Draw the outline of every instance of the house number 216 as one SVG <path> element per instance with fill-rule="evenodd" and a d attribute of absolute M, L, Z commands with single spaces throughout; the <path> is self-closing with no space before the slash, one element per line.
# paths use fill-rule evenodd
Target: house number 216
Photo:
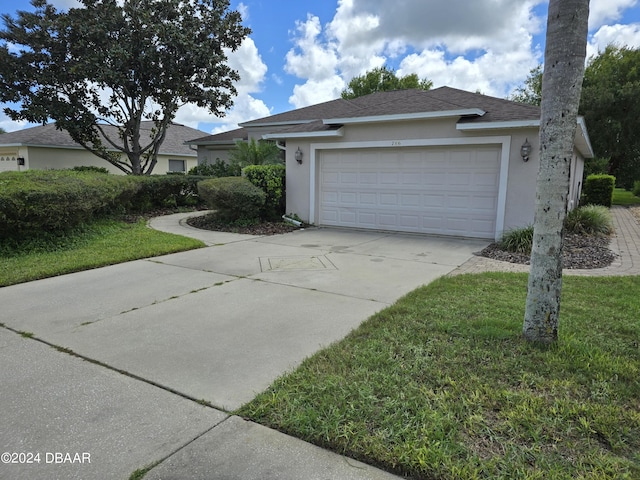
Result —
<path fill-rule="evenodd" d="M 391 146 L 400 146 L 402 145 L 401 141 L 391 141 Z"/>

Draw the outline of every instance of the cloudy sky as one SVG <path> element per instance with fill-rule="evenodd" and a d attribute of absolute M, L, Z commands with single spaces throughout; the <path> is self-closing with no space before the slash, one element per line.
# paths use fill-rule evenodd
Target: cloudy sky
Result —
<path fill-rule="evenodd" d="M 351 78 L 373 68 L 385 65 L 396 70 L 399 75 L 415 73 L 434 82 L 434 88 L 445 85 L 505 98 L 525 80 L 530 70 L 543 61 L 547 1 L 537 0 L 323 0 L 232 0 L 231 7 L 241 11 L 246 25 L 253 31 L 239 50 L 230 55 L 229 62 L 241 75 L 234 107 L 220 120 L 201 108 L 186 106 L 179 111 L 176 121 L 204 131 L 216 133 L 234 128 L 241 122 L 337 98 Z M 640 48 L 640 0 L 591 0 L 588 57 L 612 43 Z M 28 0 L 17 0 L 0 7 L 0 13 L 13 13 L 20 9 L 31 9 Z M 26 126 L 11 121 L 0 112 L 0 127 L 11 132 Z M 74 5 L 76 0 L 49 0 L 60 9 Z"/>

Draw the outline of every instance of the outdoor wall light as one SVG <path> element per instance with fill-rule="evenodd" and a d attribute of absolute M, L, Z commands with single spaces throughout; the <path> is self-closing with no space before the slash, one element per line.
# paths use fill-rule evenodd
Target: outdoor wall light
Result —
<path fill-rule="evenodd" d="M 17 160 L 17 164 L 20 166 L 24 166 L 25 164 L 25 158 L 23 157 L 19 157 L 15 160 Z"/>
<path fill-rule="evenodd" d="M 528 141 L 528 139 L 525 139 L 525 143 L 521 146 L 521 155 L 524 162 L 527 162 L 532 151 L 532 146 Z"/>
<path fill-rule="evenodd" d="M 302 151 L 299 146 L 295 152 L 295 160 L 300 164 L 302 164 L 303 155 L 303 151 Z"/>

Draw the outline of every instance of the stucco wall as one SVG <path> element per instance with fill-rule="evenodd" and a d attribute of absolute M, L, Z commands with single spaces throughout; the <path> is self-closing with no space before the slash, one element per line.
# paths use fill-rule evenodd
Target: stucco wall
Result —
<path fill-rule="evenodd" d="M 106 168 L 113 173 L 124 173 L 112 165 L 108 162 L 82 149 L 43 148 L 41 147 L 30 147 L 24 151 L 25 165 L 24 169 L 65 169 L 72 168 L 76 166 L 93 166 Z M 166 174 L 169 170 L 169 159 L 184 160 L 187 171 L 198 163 L 194 153 L 192 157 L 181 155 L 159 155 L 157 163 L 152 173 L 155 174 Z"/>
<path fill-rule="evenodd" d="M 480 131 L 476 130 L 458 131 L 454 119 L 443 121 L 424 121 L 370 124 L 366 125 L 344 125 L 342 137 L 295 139 L 288 139 L 286 152 L 287 178 L 287 212 L 299 215 L 303 220 L 313 223 L 316 219 L 310 218 L 311 194 L 317 207 L 318 193 L 316 186 L 310 184 L 319 178 L 320 163 L 316 161 L 312 162 L 323 144 L 332 143 L 377 142 L 428 139 L 444 139 L 496 138 L 496 142 L 508 138 L 508 172 L 505 190 L 503 230 L 524 226 L 532 223 L 534 219 L 536 180 L 539 167 L 539 144 L 537 128 L 493 130 Z M 582 157 L 576 156 L 572 168 L 572 186 L 570 194 L 570 201 L 578 199 L 582 180 L 583 162 Z M 528 162 L 524 162 L 520 154 L 521 146 L 527 139 L 532 146 L 532 151 Z M 294 158 L 295 151 L 299 148 L 303 153 L 303 164 L 298 164 Z M 312 163 L 316 166 L 312 176 L 310 168 Z"/>

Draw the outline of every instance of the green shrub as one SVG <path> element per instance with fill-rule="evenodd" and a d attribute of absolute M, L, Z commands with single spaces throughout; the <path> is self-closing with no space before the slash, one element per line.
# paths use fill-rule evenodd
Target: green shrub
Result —
<path fill-rule="evenodd" d="M 237 176 L 241 175 L 240 167 L 236 164 L 229 164 L 218 158 L 212 165 L 207 163 L 196 166 L 189 170 L 188 174 L 198 176 L 209 176 L 218 178 L 222 177 Z"/>
<path fill-rule="evenodd" d="M 531 252 L 533 240 L 533 226 L 531 225 L 525 227 L 517 228 L 505 232 L 499 242 L 500 247 L 505 250 L 512 252 L 526 254 L 530 254 Z"/>
<path fill-rule="evenodd" d="M 639 197 L 640 197 L 640 181 L 635 181 L 634 183 L 633 190 L 632 192 L 634 196 Z"/>
<path fill-rule="evenodd" d="M 94 172 L 29 170 L 24 172 L 5 172 L 0 175 L 0 236 L 18 238 L 28 235 L 35 235 L 46 232 L 68 231 L 104 212 L 112 210 L 125 197 L 132 195 L 137 188 L 136 184 L 121 177 Z"/>
<path fill-rule="evenodd" d="M 198 190 L 201 197 L 209 208 L 216 210 L 218 218 L 224 221 L 232 222 L 257 218 L 264 205 L 266 197 L 265 193 L 244 177 L 224 177 L 205 180 L 198 183 Z"/>
<path fill-rule="evenodd" d="M 594 157 L 593 158 L 585 160 L 584 167 L 584 176 L 585 178 L 591 175 L 596 174 L 607 174 L 609 168 L 609 164 L 610 158 Z"/>
<path fill-rule="evenodd" d="M 286 195 L 285 192 L 285 166 L 281 164 L 269 164 L 267 165 L 251 165 L 244 168 L 242 172 L 245 177 L 254 185 L 260 188 L 265 192 L 266 196 L 265 204 L 260 213 L 261 218 L 267 220 L 278 220 L 285 212 Z"/>
<path fill-rule="evenodd" d="M 204 176 L 182 175 L 155 175 L 151 176 L 142 176 L 130 177 L 137 183 L 139 187 L 135 195 L 131 198 L 125 209 L 137 212 L 144 212 L 156 209 L 169 208 L 184 206 L 193 206 L 203 203 L 199 196 L 198 191 L 197 183 L 205 178 Z"/>
<path fill-rule="evenodd" d="M 76 166 L 70 169 L 70 170 L 78 172 L 86 172 L 99 173 L 108 174 L 110 173 L 108 169 L 103 167 L 91 166 Z"/>
<path fill-rule="evenodd" d="M 588 205 L 601 205 L 607 207 L 611 207 L 612 203 L 613 193 L 615 185 L 615 177 L 608 175 L 598 174 L 596 175 L 589 175 L 585 181 L 583 191 L 584 198 L 582 203 Z"/>
<path fill-rule="evenodd" d="M 608 235 L 613 233 L 613 223 L 611 213 L 607 207 L 600 205 L 588 205 L 571 210 L 565 219 L 565 228 L 568 233 L 581 234 L 593 234 Z"/>

